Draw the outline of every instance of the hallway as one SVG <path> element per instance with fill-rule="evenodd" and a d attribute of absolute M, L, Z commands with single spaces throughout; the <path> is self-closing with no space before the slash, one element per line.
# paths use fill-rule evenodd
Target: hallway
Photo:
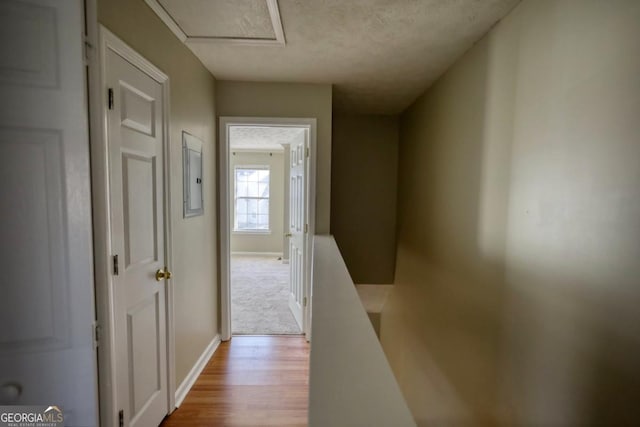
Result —
<path fill-rule="evenodd" d="M 162 423 L 162 427 L 181 426 L 236 426 L 240 425 L 283 426 L 303 426 L 307 424 L 308 403 L 309 345 L 303 336 L 237 336 L 221 344 L 180 407 Z"/>

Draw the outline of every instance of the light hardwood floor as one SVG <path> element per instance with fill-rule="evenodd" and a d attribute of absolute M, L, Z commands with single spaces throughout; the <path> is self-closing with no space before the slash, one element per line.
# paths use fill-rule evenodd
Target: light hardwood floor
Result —
<path fill-rule="evenodd" d="M 181 426 L 307 426 L 308 402 L 309 355 L 309 345 L 303 336 L 236 336 L 230 341 L 221 344 L 180 407 L 162 422 L 162 427 Z"/>

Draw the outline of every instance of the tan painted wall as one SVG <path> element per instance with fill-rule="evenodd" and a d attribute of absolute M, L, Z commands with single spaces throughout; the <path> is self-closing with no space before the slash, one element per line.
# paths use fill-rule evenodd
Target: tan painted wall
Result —
<path fill-rule="evenodd" d="M 270 170 L 269 218 L 270 224 L 270 233 L 242 233 L 232 232 L 230 242 L 232 252 L 272 252 L 283 253 L 284 195 L 284 152 L 267 152 L 263 153 L 235 151 L 232 150 L 231 165 L 232 178 L 230 182 L 231 186 L 229 194 L 234 195 L 233 171 L 236 166 L 269 166 Z M 231 219 L 235 218 L 235 204 L 231 205 Z"/>
<path fill-rule="evenodd" d="M 316 234 L 324 234 L 329 232 L 330 226 L 331 157 L 332 86 L 328 84 L 263 83 L 245 82 L 217 81 L 216 86 L 216 112 L 218 117 L 228 116 L 261 117 L 317 118 L 317 177 L 316 200 Z"/>
<path fill-rule="evenodd" d="M 214 79 L 195 57 L 170 31 L 145 4 L 143 0 L 98 0 L 98 18 L 101 23 L 167 74 L 170 78 L 171 148 L 171 191 L 172 197 L 173 265 L 175 296 L 176 368 L 177 385 L 181 383 L 211 340 L 218 333 L 217 268 L 213 260 L 217 259 L 216 204 L 216 140 Z M 203 180 L 206 193 L 204 197 L 204 215 L 183 220 L 182 203 L 182 162 L 181 133 L 184 129 L 203 140 Z"/>
<path fill-rule="evenodd" d="M 637 422 L 637 403 L 640 398 L 640 108 L 640 2 L 634 1 L 553 1 L 525 0 L 402 115 L 401 127 L 396 284 L 382 314 L 382 343 L 419 425 L 631 425 Z"/>
<path fill-rule="evenodd" d="M 393 283 L 395 263 L 396 239 L 396 215 L 398 148 L 398 116 L 354 115 L 334 114 L 333 121 L 331 211 L 331 232 L 334 236 L 354 282 L 358 284 L 372 284 Z"/>

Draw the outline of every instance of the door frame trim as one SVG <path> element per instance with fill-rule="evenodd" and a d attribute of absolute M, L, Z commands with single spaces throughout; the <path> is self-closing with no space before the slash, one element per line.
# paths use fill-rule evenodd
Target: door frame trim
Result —
<path fill-rule="evenodd" d="M 107 118 L 106 53 L 111 50 L 139 69 L 161 85 L 163 97 L 162 107 L 163 127 L 163 162 L 164 172 L 163 183 L 165 194 L 163 206 L 164 216 L 165 264 L 171 271 L 172 263 L 172 251 L 170 171 L 170 88 L 168 76 L 102 25 L 97 25 L 98 52 L 94 52 L 90 59 L 90 96 L 92 193 L 96 308 L 100 337 L 98 341 L 100 418 L 101 426 L 117 426 L 118 410 L 115 406 L 117 389 L 116 389 L 114 317 L 114 303 L 112 287 L 112 268 L 111 227 L 109 193 L 109 155 Z M 175 357 L 174 294 L 175 278 L 166 281 L 165 297 L 166 303 L 167 389 L 167 402 L 168 414 L 175 409 Z"/>
<path fill-rule="evenodd" d="M 231 322 L 231 310 L 230 257 L 231 197 L 229 189 L 230 181 L 230 166 L 229 127 L 235 125 L 249 126 L 302 127 L 309 129 L 309 150 L 307 190 L 306 194 L 308 232 L 305 236 L 305 261 L 304 295 L 309 303 L 303 309 L 303 332 L 309 342 L 311 338 L 311 319 L 312 291 L 311 274 L 312 248 L 316 225 L 317 141 L 317 118 L 255 117 L 241 117 L 221 116 L 219 120 L 219 194 L 218 213 L 219 217 L 218 230 L 220 238 L 220 285 L 221 337 L 222 341 L 228 341 L 232 337 Z"/>

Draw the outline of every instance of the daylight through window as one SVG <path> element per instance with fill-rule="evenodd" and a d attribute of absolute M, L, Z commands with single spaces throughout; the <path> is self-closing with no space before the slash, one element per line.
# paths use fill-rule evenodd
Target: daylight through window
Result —
<path fill-rule="evenodd" d="M 234 231 L 269 231 L 269 182 L 270 174 L 269 167 L 235 167 L 235 208 Z"/>

